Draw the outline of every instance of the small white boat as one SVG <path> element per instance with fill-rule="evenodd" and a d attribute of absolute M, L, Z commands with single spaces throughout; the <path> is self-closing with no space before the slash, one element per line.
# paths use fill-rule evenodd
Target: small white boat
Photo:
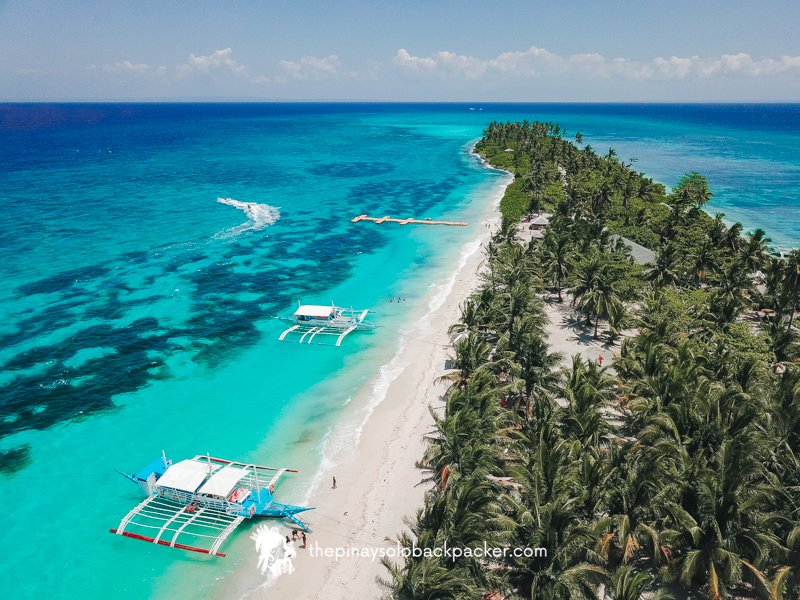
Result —
<path fill-rule="evenodd" d="M 343 338 L 354 331 L 376 329 L 376 325 L 364 322 L 370 310 L 361 310 L 347 309 L 333 305 L 329 306 L 319 305 L 300 305 L 292 317 L 276 317 L 274 318 L 293 324 L 278 337 L 279 341 L 291 341 L 299 343 L 340 346 Z M 336 342 L 332 344 L 313 340 L 319 335 L 336 336 Z"/>

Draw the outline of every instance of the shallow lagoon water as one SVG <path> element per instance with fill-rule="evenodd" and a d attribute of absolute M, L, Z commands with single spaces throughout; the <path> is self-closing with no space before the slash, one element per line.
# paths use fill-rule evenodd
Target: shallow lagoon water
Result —
<path fill-rule="evenodd" d="M 691 169 L 706 173 L 717 196 L 708 208 L 752 228 L 762 225 L 777 242 L 791 248 L 800 236 L 800 129 L 797 106 L 704 106 L 484 105 L 384 105 L 49 105 L 0 107 L 2 229 L 0 308 L 0 449 L 5 452 L 0 484 L 4 509 L 0 522 L 8 548 L 0 557 L 0 587 L 10 595 L 62 598 L 175 596 L 201 599 L 253 551 L 248 528 L 235 533 L 225 544 L 226 559 L 202 557 L 119 538 L 107 532 L 140 500 L 134 487 L 112 469 L 135 471 L 164 451 L 177 460 L 199 453 L 300 469 L 277 488 L 279 502 L 301 503 L 325 457 L 327 436 L 348 400 L 394 357 L 406 320 L 419 314 L 457 262 L 462 248 L 476 238 L 481 216 L 504 175 L 483 167 L 467 150 L 490 120 L 556 120 L 600 151 L 612 145 L 622 158 L 638 157 L 637 168 L 669 186 Z M 278 343 L 281 325 L 270 317 L 290 313 L 298 301 L 373 308 L 381 328 L 372 334 L 351 335 L 341 348 Z M 467 228 L 354 224 L 349 219 L 361 213 L 470 221 Z"/>

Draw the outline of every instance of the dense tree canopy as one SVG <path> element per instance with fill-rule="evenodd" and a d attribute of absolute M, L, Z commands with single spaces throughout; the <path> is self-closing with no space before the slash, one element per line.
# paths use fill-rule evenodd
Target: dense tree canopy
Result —
<path fill-rule="evenodd" d="M 682 177 L 670 192 L 619 160 L 612 148 L 602 156 L 567 141 L 559 124 L 490 123 L 476 149 L 492 164 L 516 174 L 501 204 L 505 224 L 489 246 L 481 287 L 463 304 L 461 320 L 450 329 L 465 333 L 453 347 L 455 369 L 444 378 L 448 384 L 444 413 L 431 410 L 436 424 L 420 466 L 429 470 L 434 485 L 400 541 L 403 546 L 433 549 L 445 546 L 545 548 L 546 556 L 439 557 L 431 552 L 388 565 L 390 597 L 406 600 L 450 598 L 659 599 L 691 592 L 710 598 L 796 599 L 800 593 L 800 384 L 800 346 L 794 320 L 800 301 L 800 252 L 783 260 L 769 254 L 769 240 L 761 229 L 749 234 L 699 210 L 712 196 L 706 178 L 693 172 Z M 561 358 L 548 351 L 543 300 L 561 302 L 565 292 L 588 332 L 612 344 L 626 332 L 610 368 L 574 355 L 561 369 Z M 543 239 L 523 246 L 514 235 L 521 215 L 543 209 L 554 215 Z M 618 235 L 633 240 L 657 252 L 653 265 L 635 265 Z"/>

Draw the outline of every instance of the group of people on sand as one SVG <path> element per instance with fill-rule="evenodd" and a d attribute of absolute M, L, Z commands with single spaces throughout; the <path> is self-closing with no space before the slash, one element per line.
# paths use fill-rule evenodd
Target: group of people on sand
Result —
<path fill-rule="evenodd" d="M 300 533 L 296 530 L 293 529 L 291 539 L 287 534 L 286 539 L 287 544 L 297 541 L 302 540 L 302 547 L 305 548 L 307 547 L 307 541 L 306 532 L 304 531 Z"/>
<path fill-rule="evenodd" d="M 307 548 L 307 537 L 305 531 L 299 532 L 297 530 L 292 531 L 291 539 L 287 534 L 286 539 L 286 543 L 289 544 L 298 541 L 302 540 L 302 548 Z M 335 476 L 332 478 L 333 486 L 331 486 L 335 489 L 337 488 L 337 484 Z"/>

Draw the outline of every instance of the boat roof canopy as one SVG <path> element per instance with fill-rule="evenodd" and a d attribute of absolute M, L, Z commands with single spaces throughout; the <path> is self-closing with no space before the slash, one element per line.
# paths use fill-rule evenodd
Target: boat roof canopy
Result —
<path fill-rule="evenodd" d="M 199 486 L 203 483 L 209 473 L 209 469 L 219 468 L 206 462 L 202 462 L 198 460 L 189 459 L 177 463 L 169 467 L 165 473 L 160 477 L 156 483 L 160 487 L 166 487 L 187 492 L 195 492 Z"/>
<path fill-rule="evenodd" d="M 326 318 L 330 316 L 334 310 L 333 306 L 304 305 L 299 307 L 294 314 L 297 316 L 309 316 L 313 317 Z"/>
<path fill-rule="evenodd" d="M 214 474 L 198 491 L 198 493 L 219 496 L 227 496 L 234 488 L 242 478 L 248 475 L 248 471 L 245 469 L 227 466 Z"/>

